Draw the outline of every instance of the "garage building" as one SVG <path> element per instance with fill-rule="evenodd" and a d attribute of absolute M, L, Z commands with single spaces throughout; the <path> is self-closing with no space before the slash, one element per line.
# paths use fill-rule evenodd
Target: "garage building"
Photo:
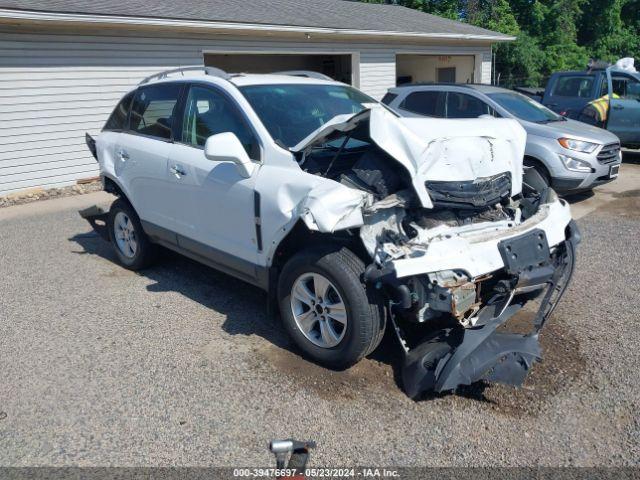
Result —
<path fill-rule="evenodd" d="M 398 83 L 433 81 L 490 83 L 491 74 L 491 43 L 514 40 L 509 36 L 397 6 L 341 0 L 129 0 L 125 3 L 115 0 L 0 0 L 0 196 L 31 189 L 65 186 L 97 175 L 97 166 L 84 144 L 84 132 L 98 133 L 119 98 L 144 77 L 161 70 L 190 65 L 210 65 L 232 72 L 259 73 L 301 69 L 318 71 L 355 86 L 378 99 Z"/>

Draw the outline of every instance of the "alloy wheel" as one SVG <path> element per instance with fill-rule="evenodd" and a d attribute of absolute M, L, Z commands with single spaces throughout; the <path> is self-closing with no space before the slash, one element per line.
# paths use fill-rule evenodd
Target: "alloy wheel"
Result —
<path fill-rule="evenodd" d="M 114 231 L 116 243 L 119 250 L 126 258 L 133 258 L 136 254 L 138 247 L 138 242 L 134 226 L 131 220 L 127 214 L 121 211 L 116 214 L 114 221 Z"/>
<path fill-rule="evenodd" d="M 348 320 L 345 303 L 337 289 L 326 277 L 317 273 L 304 273 L 293 284 L 291 292 L 291 307 L 297 327 L 309 341 L 321 348 L 332 348 L 339 344 L 346 334 Z"/>

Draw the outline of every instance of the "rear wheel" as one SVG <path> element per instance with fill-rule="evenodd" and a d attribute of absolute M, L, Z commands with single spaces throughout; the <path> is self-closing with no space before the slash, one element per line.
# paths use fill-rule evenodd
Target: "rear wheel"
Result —
<path fill-rule="evenodd" d="M 385 324 L 383 304 L 378 294 L 363 284 L 364 264 L 354 253 L 345 248 L 337 249 L 315 249 L 302 252 L 289 259 L 279 278 L 278 298 L 284 326 L 295 343 L 306 356 L 328 367 L 341 369 L 351 366 L 370 353 L 378 346 L 384 333 Z"/>
<path fill-rule="evenodd" d="M 156 259 L 156 246 L 152 244 L 144 232 L 139 219 L 136 213 L 129 203 L 121 199 L 117 199 L 112 205 L 109 213 L 107 226 L 109 232 L 109 236 L 119 262 L 126 268 L 133 270 L 138 270 L 149 266 Z"/>

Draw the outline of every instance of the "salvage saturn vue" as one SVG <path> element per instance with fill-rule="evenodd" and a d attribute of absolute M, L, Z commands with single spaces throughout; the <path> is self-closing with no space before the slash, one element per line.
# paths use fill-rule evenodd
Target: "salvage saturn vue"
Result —
<path fill-rule="evenodd" d="M 388 325 L 397 337 L 404 353 L 403 379 L 405 391 L 414 398 L 426 391 L 446 391 L 481 380 L 520 384 L 541 354 L 537 335 L 570 281 L 579 234 L 568 207 L 532 169 L 522 170 L 526 133 L 514 119 L 452 120 L 398 117 L 392 110 L 353 88 L 311 72 L 284 72 L 268 75 L 230 74 L 211 68 L 189 68 L 155 74 L 123 97 L 97 138 L 87 135 L 87 144 L 99 162 L 104 189 L 119 197 L 107 213 L 95 206 L 80 213 L 109 236 L 120 264 L 135 270 L 147 267 L 156 257 L 161 245 L 267 290 L 272 305 L 278 306 L 284 327 L 304 356 L 331 368 L 348 368 L 376 349 Z M 530 301 L 539 306 L 527 334 L 497 330 Z"/>

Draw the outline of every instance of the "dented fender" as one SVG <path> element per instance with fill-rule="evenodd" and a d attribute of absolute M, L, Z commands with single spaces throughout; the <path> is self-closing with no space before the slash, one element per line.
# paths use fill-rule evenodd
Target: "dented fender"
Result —
<path fill-rule="evenodd" d="M 363 208 L 367 202 L 369 196 L 364 192 L 346 187 L 340 184 L 334 183 L 333 185 L 327 184 L 321 184 L 309 191 L 299 204 L 300 215 L 307 227 L 311 230 L 327 233 L 362 226 L 364 222 L 363 215 Z"/>

